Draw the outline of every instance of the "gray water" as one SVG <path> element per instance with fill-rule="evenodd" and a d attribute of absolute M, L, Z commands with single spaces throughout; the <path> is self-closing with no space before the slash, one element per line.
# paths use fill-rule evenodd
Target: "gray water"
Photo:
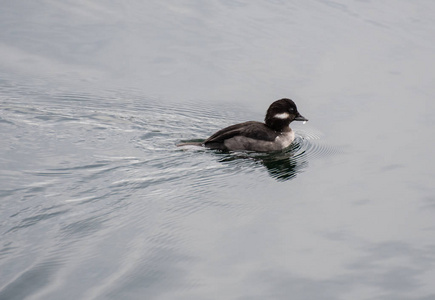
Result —
<path fill-rule="evenodd" d="M 435 2 L 429 1 L 122 1 L 2 1 L 0 15 L 0 299 L 400 299 L 435 299 L 435 165 L 433 157 L 435 126 Z M 292 98 L 309 122 L 292 124 L 297 138 L 288 150 L 276 154 L 224 153 L 208 150 L 175 147 L 180 141 L 203 139 L 225 126 L 249 120 L 261 121 L 270 102 L 285 97 Z"/>

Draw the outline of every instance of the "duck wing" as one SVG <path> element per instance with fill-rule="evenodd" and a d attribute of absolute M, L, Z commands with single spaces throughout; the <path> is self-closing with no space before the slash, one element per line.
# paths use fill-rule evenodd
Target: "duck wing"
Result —
<path fill-rule="evenodd" d="M 276 133 L 271 129 L 264 124 L 259 122 L 254 121 L 246 122 L 229 126 L 218 131 L 211 136 L 205 140 L 204 144 L 211 143 L 223 143 L 227 139 L 237 136 L 242 136 L 254 139 L 269 141 L 273 141 L 276 137 Z"/>

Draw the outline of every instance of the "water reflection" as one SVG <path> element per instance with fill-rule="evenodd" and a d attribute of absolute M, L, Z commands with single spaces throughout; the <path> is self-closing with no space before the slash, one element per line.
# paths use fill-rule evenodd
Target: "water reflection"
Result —
<path fill-rule="evenodd" d="M 266 167 L 271 177 L 275 178 L 278 181 L 285 181 L 293 178 L 304 169 L 308 167 L 308 163 L 305 159 L 305 154 L 294 155 L 291 153 L 285 153 L 284 155 L 280 155 L 266 158 L 262 160 L 263 165 Z"/>
<path fill-rule="evenodd" d="M 233 162 L 237 160 L 244 160 L 248 162 L 253 162 L 257 165 L 260 165 L 266 168 L 270 176 L 271 177 L 278 181 L 286 181 L 294 178 L 308 166 L 307 156 L 305 150 L 301 150 L 303 146 L 300 142 L 294 142 L 291 146 L 283 151 L 272 153 L 237 152 L 222 154 L 225 155 L 218 160 L 221 162 L 226 163 Z"/>

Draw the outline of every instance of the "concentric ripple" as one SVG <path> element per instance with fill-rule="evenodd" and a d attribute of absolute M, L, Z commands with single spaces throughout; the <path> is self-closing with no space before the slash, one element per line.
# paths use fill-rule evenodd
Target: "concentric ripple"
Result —
<path fill-rule="evenodd" d="M 308 129 L 296 131 L 295 141 L 293 142 L 293 146 L 297 148 L 297 153 L 303 153 L 307 155 L 311 158 L 320 158 L 338 154 L 342 152 L 342 149 L 329 145 L 322 143 L 321 137 L 323 134 L 316 130 L 309 127 Z"/>

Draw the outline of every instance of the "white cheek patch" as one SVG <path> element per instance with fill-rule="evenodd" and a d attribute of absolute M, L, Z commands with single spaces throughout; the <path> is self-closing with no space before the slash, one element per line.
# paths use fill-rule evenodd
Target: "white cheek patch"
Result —
<path fill-rule="evenodd" d="M 282 113 L 281 113 L 274 115 L 274 118 L 281 119 L 288 119 L 290 116 L 290 114 L 286 112 Z"/>

